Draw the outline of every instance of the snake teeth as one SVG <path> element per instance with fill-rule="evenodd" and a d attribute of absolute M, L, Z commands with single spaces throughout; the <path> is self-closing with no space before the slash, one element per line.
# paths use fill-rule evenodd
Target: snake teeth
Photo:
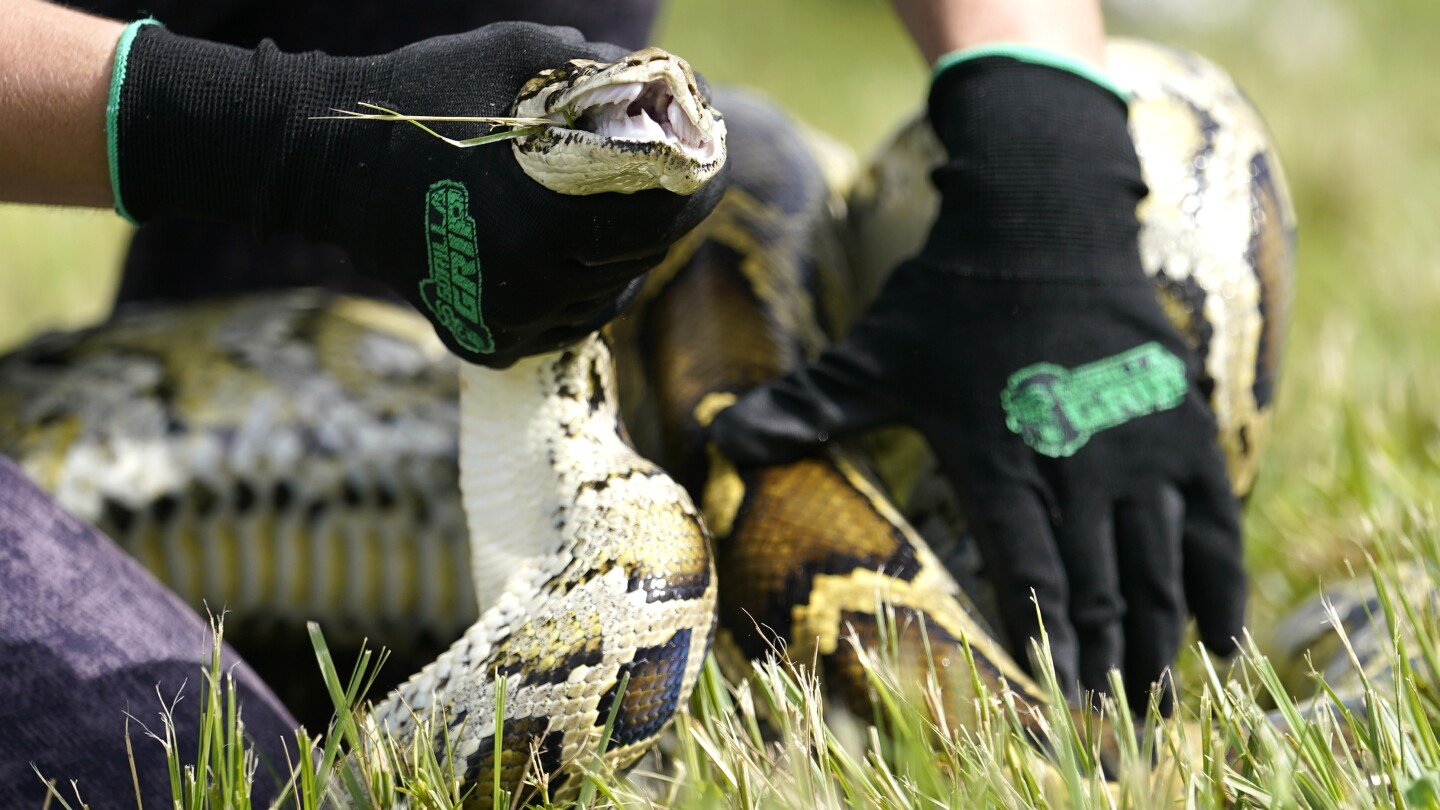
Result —
<path fill-rule="evenodd" d="M 676 147 L 689 156 L 702 162 L 714 159 L 715 139 L 700 126 L 692 115 L 702 112 L 698 104 L 685 104 L 672 93 L 669 82 L 662 78 L 644 82 L 623 82 L 583 91 L 570 100 L 575 128 L 610 139 L 649 142 L 662 142 Z"/>
<path fill-rule="evenodd" d="M 660 142 L 674 146 L 697 161 L 705 162 L 714 159 L 715 139 L 701 129 L 691 118 L 680 101 L 671 94 L 668 86 L 662 79 L 645 83 L 629 82 L 607 86 L 583 93 L 572 102 L 578 111 L 575 120 L 575 128 L 609 139 L 643 142 Z"/>
<path fill-rule="evenodd" d="M 645 86 L 639 82 L 626 82 L 606 86 L 583 92 L 574 98 L 571 103 L 578 108 L 597 107 L 604 105 L 623 103 L 627 104 L 637 99 Z"/>

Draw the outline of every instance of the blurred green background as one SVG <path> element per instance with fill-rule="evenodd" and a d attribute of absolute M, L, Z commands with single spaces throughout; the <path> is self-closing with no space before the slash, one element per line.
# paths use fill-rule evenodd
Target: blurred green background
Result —
<path fill-rule="evenodd" d="M 1410 510 L 1430 510 L 1440 489 L 1440 379 L 1434 364 L 1440 348 L 1440 93 L 1435 49 L 1440 40 L 1440 1 L 1417 0 L 1127 0 L 1110 8 L 1111 31 L 1168 41 L 1200 51 L 1229 68 L 1254 99 L 1274 130 L 1296 199 L 1300 225 L 1300 265 L 1273 448 L 1246 516 L 1252 569 L 1256 572 L 1258 625 L 1324 577 L 1334 579 L 1363 548 L 1375 525 L 1403 521 Z M 922 102 L 927 72 L 882 0 L 670 0 L 658 32 L 657 43 L 684 55 L 713 81 L 742 84 L 766 91 L 804 120 L 867 154 Z M 0 206 L 0 349 L 38 331 L 90 323 L 107 312 L 127 228 L 112 214 Z"/>

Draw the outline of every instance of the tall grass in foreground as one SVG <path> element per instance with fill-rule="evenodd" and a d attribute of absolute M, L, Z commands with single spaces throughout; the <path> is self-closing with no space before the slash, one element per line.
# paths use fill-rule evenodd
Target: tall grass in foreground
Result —
<path fill-rule="evenodd" d="M 1178 801 L 1189 807 L 1430 807 L 1440 805 L 1440 708 L 1436 688 L 1440 665 L 1440 516 L 1415 512 L 1376 534 L 1376 556 L 1366 563 L 1374 596 L 1368 620 L 1364 609 L 1350 609 L 1346 627 L 1332 609 L 1336 646 L 1356 666 L 1329 681 L 1310 671 L 1312 697 L 1298 698 L 1285 688 L 1285 669 L 1305 662 L 1271 662 L 1246 638 L 1241 655 L 1227 665 L 1191 650 L 1197 681 L 1180 685 L 1184 696 L 1173 720 L 1130 716 L 1124 700 L 1105 702 L 1105 732 L 1080 727 L 1057 705 L 1027 725 L 1009 695 L 985 693 L 976 701 L 974 722 L 961 729 L 945 725 L 935 685 L 903 689 L 883 650 L 866 662 L 871 678 L 873 717 L 837 719 L 817 679 L 805 667 L 782 663 L 761 664 L 744 683 L 729 684 L 711 658 L 691 701 L 659 749 L 629 776 L 613 773 L 597 755 L 580 757 L 583 780 L 575 806 L 641 808 L 768 807 L 1153 807 Z M 458 807 L 480 790 L 498 806 L 549 805 L 546 786 L 532 780 L 514 797 L 495 785 L 461 786 L 442 751 L 400 743 L 366 726 L 362 699 L 380 659 L 366 652 L 343 680 L 317 629 L 313 634 L 321 672 L 338 708 L 330 728 L 316 737 L 299 731 L 280 807 L 315 808 L 342 798 L 363 806 Z M 214 658 L 205 672 L 198 751 L 182 753 L 176 745 L 172 710 L 166 710 L 163 730 L 131 744 L 163 744 L 169 763 L 174 808 L 249 808 L 256 761 L 244 745 L 243 722 L 230 679 Z M 71 809 L 88 805 L 52 782 L 52 805 Z M 415 736 L 422 741 L 434 739 L 438 725 Z M 1377 640 L 1373 655 L 1354 652 Z M 1046 667 L 1041 677 L 1053 686 L 1053 672 Z M 102 797 L 107 807 L 123 798 Z"/>

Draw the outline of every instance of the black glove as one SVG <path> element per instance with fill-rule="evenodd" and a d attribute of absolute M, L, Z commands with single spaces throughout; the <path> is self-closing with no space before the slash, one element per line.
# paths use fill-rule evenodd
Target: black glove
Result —
<path fill-rule="evenodd" d="M 1132 699 L 1140 702 L 1179 650 L 1188 607 L 1198 619 L 1202 640 L 1218 653 L 1230 653 L 1241 627 L 1246 592 L 1235 501 L 1215 439 L 1216 425 L 1195 384 L 1198 363 L 1163 314 L 1139 263 L 1135 209 L 1145 191 L 1120 98 L 1091 81 L 1060 69 L 1001 57 L 984 57 L 956 65 L 938 76 L 930 96 L 930 117 L 950 156 L 933 177 L 942 194 L 940 213 L 920 256 L 901 265 L 846 338 L 808 367 L 747 395 L 713 422 L 713 438 L 739 463 L 766 464 L 789 460 L 826 441 L 881 422 L 906 422 L 923 431 L 965 501 L 999 596 L 1004 622 L 1014 643 L 1038 636 L 1035 594 L 1063 687 L 1105 690 L 1107 670 L 1120 666 Z"/>
<path fill-rule="evenodd" d="M 438 37 L 377 57 L 334 57 L 318 52 L 285 54 L 268 40 L 252 51 L 174 35 L 157 25 L 140 26 L 127 50 L 122 40 L 110 115 L 117 208 L 139 222 L 164 214 L 247 224 L 260 233 L 294 233 L 346 247 L 362 270 L 387 282 L 435 322 L 439 335 L 453 351 L 470 361 L 503 368 L 522 356 L 566 345 L 608 321 L 638 291 L 642 274 L 657 262 L 672 242 L 702 220 L 718 199 L 724 184 L 717 181 L 688 198 L 665 191 L 577 196 L 552 193 L 524 174 L 506 141 L 459 150 L 407 124 L 313 119 L 366 102 L 416 115 L 508 116 L 521 85 L 541 71 L 577 58 L 612 61 L 626 52 L 615 46 L 587 42 L 573 29 L 500 22 L 461 35 Z"/>

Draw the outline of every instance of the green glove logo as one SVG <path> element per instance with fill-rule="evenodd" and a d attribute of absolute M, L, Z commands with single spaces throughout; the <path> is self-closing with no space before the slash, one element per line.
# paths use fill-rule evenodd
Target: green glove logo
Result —
<path fill-rule="evenodd" d="M 1070 370 L 1052 363 L 1034 364 L 1012 374 L 1000 397 L 1008 428 L 1021 436 L 1027 445 L 1049 457 L 1068 457 L 1080 449 L 1096 433 L 1125 423 L 1139 417 L 1177 407 L 1183 400 L 1188 388 L 1183 361 L 1157 343 L 1153 342 Z"/>
<path fill-rule="evenodd" d="M 432 184 L 427 193 L 425 207 L 425 230 L 430 278 L 421 281 L 419 286 L 421 299 L 440 325 L 449 331 L 459 345 L 472 352 L 487 354 L 494 351 L 494 341 L 481 312 L 481 272 L 475 222 L 469 211 L 469 195 L 465 186 L 457 181 L 444 180 Z"/>

